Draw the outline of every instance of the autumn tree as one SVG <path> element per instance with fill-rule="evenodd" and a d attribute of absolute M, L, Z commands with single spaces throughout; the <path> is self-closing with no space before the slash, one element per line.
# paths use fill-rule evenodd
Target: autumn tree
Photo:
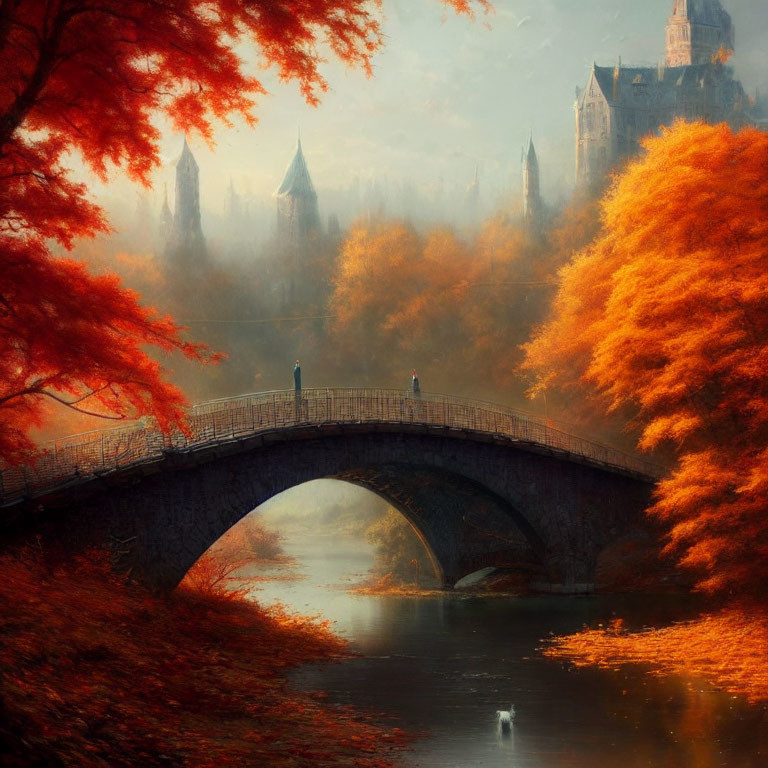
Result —
<path fill-rule="evenodd" d="M 320 71 L 322 44 L 346 63 L 371 71 L 371 58 L 382 42 L 377 3 L 366 0 L 166 0 L 101 0 L 98 4 L 80 0 L 0 0 L 0 383 L 0 455 L 7 461 L 23 461 L 33 449 L 28 428 L 43 418 L 42 402 L 49 399 L 76 409 L 119 419 L 152 413 L 165 428 L 182 419 L 183 395 L 165 381 L 161 366 L 146 355 L 147 345 L 205 360 L 206 351 L 183 340 L 175 323 L 140 305 L 138 296 L 123 289 L 115 277 L 93 277 L 74 261 L 51 257 L 51 242 L 70 250 L 77 239 L 109 230 L 103 211 L 89 199 L 85 184 L 74 180 L 65 165 L 73 152 L 104 181 L 114 167 L 145 185 L 159 160 L 157 114 L 166 114 L 177 129 L 212 138 L 212 119 L 227 122 L 237 114 L 253 125 L 255 100 L 266 91 L 260 81 L 248 73 L 239 52 L 250 46 L 264 65 L 275 67 L 282 81 L 296 81 L 307 102 L 315 105 L 328 86 Z M 467 0 L 446 0 L 457 12 L 471 13 Z"/>
<path fill-rule="evenodd" d="M 434 391 L 523 399 L 524 384 L 517 370 L 522 358 L 518 348 L 528 337 L 531 326 L 541 316 L 553 291 L 541 276 L 547 244 L 532 244 L 518 223 L 501 214 L 486 222 L 475 240 L 465 240 L 448 226 L 436 226 L 423 233 L 403 221 L 392 220 L 360 221 L 352 227 L 344 243 L 337 265 L 330 311 L 335 317 L 332 327 L 332 342 L 342 374 L 356 373 L 365 384 L 406 384 L 413 366 L 422 374 L 422 386 Z"/>
<path fill-rule="evenodd" d="M 423 287 L 420 282 L 419 267 L 422 245 L 421 238 L 412 227 L 402 222 L 385 222 L 374 220 L 370 222 L 359 221 L 352 226 L 345 240 L 338 260 L 334 282 L 334 290 L 330 303 L 330 313 L 335 316 L 331 332 L 338 365 L 341 369 L 354 370 L 364 385 L 384 381 L 391 368 L 392 356 L 399 341 L 392 326 L 388 327 L 388 317 L 400 311 L 405 303 L 419 293 Z"/>
<path fill-rule="evenodd" d="M 527 367 L 538 372 L 540 385 L 595 390 L 611 410 L 625 409 L 640 432 L 639 446 L 645 450 L 672 448 L 678 461 L 659 485 L 651 514 L 669 525 L 669 550 L 679 554 L 681 563 L 698 571 L 700 588 L 711 592 L 762 589 L 768 574 L 768 332 L 768 134 L 750 128 L 734 133 L 727 125 L 679 124 L 644 142 L 645 154 L 627 168 L 602 201 L 603 228 L 596 240 L 561 271 L 559 290 L 550 319 L 527 348 Z"/>
<path fill-rule="evenodd" d="M 389 577 L 394 584 L 410 584 L 419 579 L 417 586 L 437 584 L 436 574 L 429 554 L 410 523 L 397 509 L 389 507 L 384 514 L 369 524 L 366 529 L 366 540 L 375 547 L 375 561 L 371 571 L 377 577 Z"/>

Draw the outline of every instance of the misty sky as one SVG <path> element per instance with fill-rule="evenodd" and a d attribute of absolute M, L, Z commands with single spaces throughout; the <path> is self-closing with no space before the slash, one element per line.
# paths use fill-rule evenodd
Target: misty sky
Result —
<path fill-rule="evenodd" d="M 473 22 L 449 14 L 437 0 L 385 0 L 386 49 L 375 58 L 375 77 L 371 80 L 332 61 L 322 68 L 332 87 L 317 110 L 304 105 L 295 84 L 281 86 L 271 72 L 261 73 L 271 95 L 262 99 L 258 109 L 259 125 L 255 128 L 218 129 L 214 153 L 196 139 L 190 140 L 201 169 L 202 208 L 221 211 L 230 177 L 238 190 L 269 199 L 279 183 L 294 149 L 296 128 L 300 124 L 305 152 L 324 215 L 333 212 L 323 205 L 322 191 L 349 187 L 356 174 L 363 182 L 375 178 L 392 183 L 412 182 L 426 192 L 467 186 L 478 163 L 485 208 L 520 187 L 520 150 L 532 129 L 540 158 L 544 194 L 552 201 L 568 192 L 573 182 L 573 107 L 575 87 L 585 85 L 592 60 L 612 66 L 620 55 L 624 64 L 655 64 L 663 58 L 665 26 L 673 0 L 496 0 L 496 14 Z M 731 61 L 750 94 L 758 87 L 768 94 L 768 0 L 724 0 L 736 27 L 736 55 Z M 155 203 L 166 182 L 172 197 L 173 161 L 180 150 L 181 136 L 168 131 L 162 144 L 167 167 L 156 175 Z"/>

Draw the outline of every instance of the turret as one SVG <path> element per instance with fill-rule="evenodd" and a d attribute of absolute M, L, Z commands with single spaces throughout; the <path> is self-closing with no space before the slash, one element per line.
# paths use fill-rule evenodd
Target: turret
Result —
<path fill-rule="evenodd" d="M 540 191 L 540 177 L 538 160 L 531 135 L 527 150 L 523 154 L 523 213 L 526 226 L 531 231 L 538 230 L 541 224 L 543 209 Z"/>
<path fill-rule="evenodd" d="M 719 0 L 675 0 L 673 10 L 668 22 L 666 33 L 666 64 L 671 67 L 705 64 L 711 63 L 719 58 L 722 52 L 731 52 L 734 48 L 734 32 L 731 17 L 723 8 Z"/>
<path fill-rule="evenodd" d="M 160 234 L 164 241 L 170 237 L 173 227 L 173 216 L 169 206 L 168 200 L 167 185 L 164 185 L 164 194 L 163 203 L 160 214 L 160 225 L 159 223 Z"/>
<path fill-rule="evenodd" d="M 277 202 L 277 230 L 278 238 L 283 241 L 294 240 L 304 240 L 312 233 L 320 230 L 320 223 L 317 196 L 304 157 L 299 136 L 295 154 L 275 195 Z"/>
<path fill-rule="evenodd" d="M 175 207 L 174 209 L 172 239 L 174 246 L 196 246 L 202 244 L 203 240 L 201 225 L 199 193 L 199 170 L 185 137 L 182 152 L 176 166 Z"/>

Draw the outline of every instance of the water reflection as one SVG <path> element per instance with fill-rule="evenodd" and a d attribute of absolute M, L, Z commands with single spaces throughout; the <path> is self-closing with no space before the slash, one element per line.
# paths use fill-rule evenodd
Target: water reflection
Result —
<path fill-rule="evenodd" d="M 363 579 L 371 561 L 371 552 L 357 540 L 311 538 L 286 542 L 286 550 L 299 560 L 304 581 L 267 583 L 254 597 L 266 603 L 279 602 L 300 613 L 320 613 L 334 622 L 335 631 L 348 638 L 361 655 L 338 664 L 306 667 L 294 674 L 296 686 L 326 690 L 331 701 L 390 715 L 399 726 L 430 733 L 416 743 L 408 760 L 421 768 L 513 767 L 518 768 L 764 768 L 768 763 L 768 729 L 765 709 L 751 707 L 700 682 L 679 677 L 652 678 L 635 669 L 608 671 L 589 668 L 574 670 L 536 654 L 542 637 L 575 631 L 585 623 L 608 619 L 615 613 L 626 617 L 632 627 L 680 618 L 696 609 L 675 598 L 591 598 L 459 599 L 447 596 L 412 598 L 350 595 L 342 587 Z M 510 735 L 500 734 L 494 714 L 512 703 L 518 712 Z"/>

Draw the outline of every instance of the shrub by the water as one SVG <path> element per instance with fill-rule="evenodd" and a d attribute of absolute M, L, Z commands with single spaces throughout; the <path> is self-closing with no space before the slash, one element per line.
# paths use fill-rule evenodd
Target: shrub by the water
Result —
<path fill-rule="evenodd" d="M 0 557 L 0 764 L 8 766 L 142 766 L 347 766 L 385 768 L 404 741 L 402 731 L 372 725 L 351 709 L 330 707 L 320 696 L 289 690 L 283 677 L 284 671 L 303 663 L 329 660 L 346 654 L 346 644 L 331 633 L 326 623 L 290 615 L 279 609 L 266 610 L 243 600 L 204 596 L 185 588 L 164 599 L 113 577 L 104 563 L 89 559 L 52 572 L 31 552 Z"/>

